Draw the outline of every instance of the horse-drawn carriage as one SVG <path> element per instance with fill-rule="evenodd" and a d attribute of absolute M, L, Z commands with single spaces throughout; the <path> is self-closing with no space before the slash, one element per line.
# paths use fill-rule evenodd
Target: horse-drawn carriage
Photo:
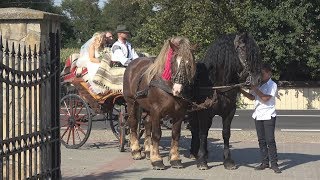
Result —
<path fill-rule="evenodd" d="M 62 144 L 66 147 L 76 149 L 82 146 L 89 138 L 92 127 L 93 119 L 99 115 L 103 117 L 96 121 L 102 120 L 109 124 L 112 131 L 115 136 L 119 141 L 119 147 L 121 152 L 124 151 L 125 145 L 127 141 L 125 139 L 129 132 L 125 122 L 128 115 L 124 98 L 121 92 L 108 91 L 103 94 L 95 94 L 89 90 L 89 84 L 81 77 L 86 75 L 86 69 L 83 69 L 81 75 L 76 75 L 76 68 L 70 68 L 71 64 L 69 64 L 68 71 L 61 74 L 61 90 L 60 113 L 60 131 Z M 139 127 L 140 136 L 144 133 L 142 120 L 147 116 L 145 114 L 142 118 L 142 110 L 139 115 L 140 119 Z"/>
<path fill-rule="evenodd" d="M 108 92 L 104 95 L 95 95 L 90 92 L 86 82 L 75 78 L 63 85 L 65 94 L 61 101 L 61 139 L 63 144 L 70 148 L 77 148 L 84 144 L 90 134 L 92 119 L 92 109 L 97 113 L 105 114 L 105 119 L 108 120 L 114 133 L 119 140 L 120 150 L 124 151 L 125 137 L 129 132 L 127 121 L 130 126 L 130 148 L 133 159 L 141 159 L 143 155 L 141 150 L 144 149 L 145 158 L 150 158 L 153 169 L 164 169 L 163 161 L 159 151 L 159 144 L 161 136 L 161 120 L 167 115 L 173 117 L 172 137 L 171 148 L 169 156 L 171 166 L 175 168 L 183 168 L 179 153 L 179 140 L 182 122 L 190 107 L 195 107 L 195 112 L 191 114 L 190 123 L 192 136 L 190 154 L 197 158 L 197 167 L 202 170 L 208 169 L 207 160 L 208 155 L 207 144 L 208 131 L 212 123 L 212 118 L 216 115 L 221 115 L 223 124 L 224 154 L 224 165 L 226 169 L 232 169 L 236 167 L 231 155 L 229 143 L 231 122 L 236 109 L 236 101 L 240 86 L 247 84 L 258 84 L 260 77 L 260 64 L 259 49 L 251 35 L 246 33 L 227 35 L 217 40 L 208 50 L 204 59 L 196 63 L 193 58 L 191 46 L 188 39 L 177 37 L 166 41 L 157 59 L 144 58 L 131 62 L 124 73 L 123 82 L 123 93 Z M 192 99 L 183 98 L 182 87 L 189 86 Z M 139 139 L 145 130 L 144 148 L 140 147 Z M 150 116 L 147 121 L 143 121 L 147 116 L 141 109 L 142 107 Z M 171 75 L 169 80 L 165 81 L 167 74 Z M 83 138 L 79 137 L 82 132 Z"/>

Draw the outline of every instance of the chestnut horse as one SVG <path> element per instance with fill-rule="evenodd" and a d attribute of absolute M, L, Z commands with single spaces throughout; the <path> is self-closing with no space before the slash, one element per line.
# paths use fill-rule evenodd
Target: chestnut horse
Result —
<path fill-rule="evenodd" d="M 223 86 L 232 85 L 247 81 L 253 84 L 258 84 L 261 79 L 261 62 L 259 49 L 253 37 L 248 33 L 242 33 L 238 34 L 231 34 L 223 36 L 215 41 L 208 49 L 204 59 L 197 63 L 196 73 L 194 82 L 195 82 L 193 90 L 194 100 L 199 103 L 209 98 L 215 97 L 214 92 L 201 89 L 204 86 Z M 223 154 L 224 162 L 224 167 L 227 169 L 236 169 L 235 163 L 232 159 L 229 144 L 231 123 L 236 110 L 236 106 L 237 96 L 239 92 L 239 87 L 226 90 L 216 90 L 217 98 L 217 102 L 210 108 L 191 113 L 191 118 L 190 125 L 192 134 L 191 149 L 190 151 L 191 155 L 197 158 L 197 165 L 199 169 L 204 170 L 208 169 L 207 160 L 208 155 L 207 140 L 208 132 L 212 124 L 212 120 L 215 115 L 218 115 L 222 117 L 223 130 L 222 134 L 224 142 L 224 150 Z"/>
<path fill-rule="evenodd" d="M 149 119 L 145 124 L 146 133 L 144 147 L 146 158 L 150 157 L 151 163 L 154 169 L 161 170 L 165 168 L 163 161 L 159 153 L 159 143 L 161 136 L 161 128 L 160 123 L 161 119 L 167 115 L 173 118 L 172 136 L 171 149 L 169 155 L 170 163 L 173 168 L 183 168 L 179 153 L 179 141 L 181 130 L 181 124 L 187 111 L 188 103 L 181 98 L 182 90 L 191 84 L 195 73 L 195 64 L 191 50 L 192 49 L 188 39 L 183 37 L 174 37 L 166 41 L 156 59 L 148 58 L 139 58 L 131 62 L 126 69 L 124 75 L 123 95 L 127 103 L 128 120 L 128 124 L 130 128 L 130 146 L 133 159 L 140 159 L 144 156 L 142 156 L 137 134 L 138 121 L 136 115 L 140 107 L 149 114 Z"/>

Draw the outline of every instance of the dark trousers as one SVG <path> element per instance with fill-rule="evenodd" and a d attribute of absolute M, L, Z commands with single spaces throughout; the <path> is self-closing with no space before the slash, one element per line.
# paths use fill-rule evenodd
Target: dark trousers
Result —
<path fill-rule="evenodd" d="M 275 127 L 276 117 L 272 117 L 271 120 L 255 120 L 255 124 L 259 143 L 261 158 L 262 163 L 267 164 L 269 164 L 269 159 L 271 163 L 271 166 L 276 165 L 277 165 L 278 158 L 277 155 L 277 151 L 274 131 L 275 133 Z"/>

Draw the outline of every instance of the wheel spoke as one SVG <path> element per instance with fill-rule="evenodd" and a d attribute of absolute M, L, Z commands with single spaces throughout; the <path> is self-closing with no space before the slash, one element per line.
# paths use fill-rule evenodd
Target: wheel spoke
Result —
<path fill-rule="evenodd" d="M 60 113 L 64 114 L 66 116 L 70 116 L 68 112 L 63 110 L 64 109 L 60 108 Z"/>
<path fill-rule="evenodd" d="M 69 129 L 70 127 L 69 125 L 63 134 L 62 134 L 61 138 L 62 140 L 64 136 Z"/>
<path fill-rule="evenodd" d="M 69 98 L 69 102 L 70 112 L 71 116 L 74 116 L 73 107 L 73 99 L 71 95 Z"/>
<path fill-rule="evenodd" d="M 79 129 L 85 136 L 86 134 L 80 126 L 77 126 L 78 130 Z"/>
<path fill-rule="evenodd" d="M 88 124 L 84 122 L 76 121 L 76 124 L 79 125 L 83 125 L 88 126 Z"/>
<path fill-rule="evenodd" d="M 76 129 L 75 129 L 78 137 L 81 143 L 81 141 L 82 141 L 79 134 L 78 129 L 77 127 Z"/>
<path fill-rule="evenodd" d="M 74 134 L 75 128 L 73 126 L 72 131 L 73 141 L 73 145 L 75 145 L 75 135 Z"/>
<path fill-rule="evenodd" d="M 63 125 L 60 127 L 65 127 L 70 123 L 67 123 Z"/>
<path fill-rule="evenodd" d="M 64 104 L 69 116 L 71 116 L 70 111 L 68 109 L 66 102 L 64 100 Z"/>
<path fill-rule="evenodd" d="M 69 128 L 68 138 L 67 139 L 67 144 L 69 144 L 70 134 L 71 136 L 71 131 L 73 127 L 72 126 L 70 130 Z"/>
<path fill-rule="evenodd" d="M 78 116 L 81 111 L 82 111 L 83 107 L 83 105 L 82 105 L 79 111 L 75 113 L 75 116 Z"/>
<path fill-rule="evenodd" d="M 88 115 L 86 114 L 78 116 L 76 118 L 77 121 L 80 120 L 86 116 Z"/>
<path fill-rule="evenodd" d="M 60 119 L 60 121 L 68 121 L 69 119 L 68 119 L 70 117 L 66 116 Z M 60 116 L 61 117 L 61 116 Z"/>

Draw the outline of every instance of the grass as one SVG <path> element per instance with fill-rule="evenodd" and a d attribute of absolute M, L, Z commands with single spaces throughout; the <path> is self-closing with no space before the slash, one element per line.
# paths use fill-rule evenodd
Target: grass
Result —
<path fill-rule="evenodd" d="M 61 50 L 61 51 L 60 55 L 61 63 L 64 63 L 69 56 L 74 53 L 79 53 L 80 49 L 76 48 L 64 48 L 62 49 Z"/>

